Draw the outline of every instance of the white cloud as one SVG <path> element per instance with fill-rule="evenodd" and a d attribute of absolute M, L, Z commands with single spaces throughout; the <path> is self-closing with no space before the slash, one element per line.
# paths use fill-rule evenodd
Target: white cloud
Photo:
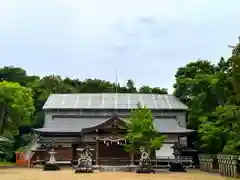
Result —
<path fill-rule="evenodd" d="M 126 79 L 131 78 L 136 79 L 139 84 L 150 84 L 162 87 L 171 86 L 176 68 L 187 63 L 190 59 L 201 58 L 215 58 L 228 51 L 227 44 L 238 35 L 239 29 L 233 17 L 239 17 L 238 9 L 240 1 L 227 0 L 0 0 L 0 45 L 1 63 L 17 64 L 28 68 L 31 72 L 42 73 L 46 71 L 59 73 L 61 75 L 86 77 L 93 76 L 109 79 L 115 75 L 111 70 L 118 65 L 121 73 L 120 79 Z"/>

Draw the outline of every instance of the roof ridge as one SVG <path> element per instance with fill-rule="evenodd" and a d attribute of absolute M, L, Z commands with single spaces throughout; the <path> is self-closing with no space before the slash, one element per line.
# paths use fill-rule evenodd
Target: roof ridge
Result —
<path fill-rule="evenodd" d="M 165 94 L 149 93 L 139 93 L 141 92 L 135 93 L 118 93 L 112 92 L 114 93 L 109 92 L 107 93 L 51 93 L 50 96 L 53 95 L 78 95 L 83 94 L 87 95 L 85 94 L 90 95 L 94 95 L 109 94 L 118 94 L 133 95 L 150 95 L 165 96 L 172 96 L 176 97 L 174 95 L 170 94 Z"/>

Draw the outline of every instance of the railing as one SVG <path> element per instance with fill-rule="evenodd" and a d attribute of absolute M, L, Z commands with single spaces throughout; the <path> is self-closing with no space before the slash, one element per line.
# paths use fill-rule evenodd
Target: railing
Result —
<path fill-rule="evenodd" d="M 129 159 L 123 158 L 101 158 L 100 156 L 98 166 L 126 166 L 131 164 L 131 162 Z M 174 157 L 162 156 L 164 157 L 159 157 L 156 159 L 151 160 L 152 167 L 157 169 L 164 168 L 169 168 L 171 163 L 176 161 Z M 180 163 L 182 163 L 185 168 L 194 168 L 193 161 L 191 157 L 189 156 L 181 156 L 179 159 Z M 56 159 L 57 163 L 62 164 L 69 164 L 69 163 L 77 165 L 77 160 L 66 160 L 60 161 L 62 160 Z M 34 164 L 40 164 L 44 162 L 44 160 L 37 160 L 32 163 Z M 132 165 L 139 165 L 139 161 L 141 160 L 134 160 L 134 164 Z M 96 161 L 94 158 L 92 161 L 93 165 L 96 165 Z"/>
<path fill-rule="evenodd" d="M 115 164 L 120 165 L 126 165 L 131 163 L 129 159 L 123 158 L 101 158 L 100 156 L 99 160 L 99 164 L 110 165 L 117 165 Z"/>
<path fill-rule="evenodd" d="M 151 160 L 151 163 L 154 168 L 166 168 L 170 167 L 170 163 L 174 162 L 176 161 L 174 157 L 170 156 L 161 157 L 157 157 L 157 159 L 155 159 Z M 102 165 L 127 165 L 131 164 L 131 161 L 129 159 L 117 158 L 99 158 L 100 164 L 99 162 L 100 167 Z M 179 162 L 183 164 L 186 168 L 195 168 L 194 163 L 191 156 L 183 156 L 179 157 Z M 138 165 L 140 160 L 134 160 L 134 165 Z M 93 159 L 93 164 L 95 164 L 95 162 Z"/>
<path fill-rule="evenodd" d="M 176 161 L 175 157 L 171 157 L 173 156 L 169 157 L 157 157 L 157 159 L 156 160 L 152 160 L 152 163 L 153 167 L 158 168 L 166 168 L 170 167 L 170 163 L 174 162 Z M 180 156 L 178 160 L 185 168 L 195 168 L 194 163 L 194 162 L 191 156 Z"/>

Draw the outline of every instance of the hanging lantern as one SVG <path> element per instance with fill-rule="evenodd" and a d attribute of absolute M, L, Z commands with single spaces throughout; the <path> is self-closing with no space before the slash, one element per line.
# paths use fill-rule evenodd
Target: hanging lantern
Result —
<path fill-rule="evenodd" d="M 118 146 L 119 145 L 119 141 L 117 141 Z"/>

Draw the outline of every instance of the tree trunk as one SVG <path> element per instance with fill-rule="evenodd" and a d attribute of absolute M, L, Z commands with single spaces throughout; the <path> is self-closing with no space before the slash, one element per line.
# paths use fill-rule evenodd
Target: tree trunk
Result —
<path fill-rule="evenodd" d="M 6 115 L 4 114 L 6 114 L 6 110 L 5 103 L 1 103 L 0 106 L 0 132 L 1 134 L 3 130 L 3 126 L 5 119 L 4 119 Z"/>

